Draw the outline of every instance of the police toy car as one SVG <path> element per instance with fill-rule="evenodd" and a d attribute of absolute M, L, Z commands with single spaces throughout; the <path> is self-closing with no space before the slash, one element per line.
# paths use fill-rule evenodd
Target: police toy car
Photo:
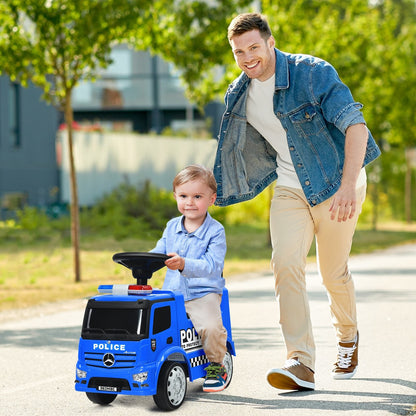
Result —
<path fill-rule="evenodd" d="M 98 288 L 101 295 L 94 296 L 87 302 L 81 333 L 76 370 L 75 390 L 84 392 L 92 402 L 103 405 L 111 403 L 119 394 L 132 395 L 153 395 L 154 401 L 159 408 L 165 410 L 173 410 L 179 408 L 184 400 L 187 388 L 187 380 L 192 381 L 205 377 L 205 368 L 208 364 L 200 339 L 185 311 L 183 295 L 176 292 L 153 289 L 147 285 L 147 281 L 155 271 L 163 267 L 166 255 L 155 253 L 126 252 L 114 254 L 113 260 L 131 269 L 138 285 L 103 285 Z M 230 321 L 228 291 L 224 289 L 221 306 L 223 322 L 228 334 L 227 343 L 227 351 L 224 362 L 228 376 L 231 380 L 233 369 L 232 357 L 235 353 Z"/>

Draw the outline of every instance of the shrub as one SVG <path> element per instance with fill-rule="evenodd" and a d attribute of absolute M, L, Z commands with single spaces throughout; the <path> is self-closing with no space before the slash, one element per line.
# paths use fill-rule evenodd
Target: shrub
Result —
<path fill-rule="evenodd" d="M 81 222 L 82 228 L 95 233 L 110 233 L 117 239 L 121 239 L 129 237 L 145 237 L 154 238 L 162 233 L 167 221 L 173 217 L 179 215 L 176 208 L 176 204 L 171 193 L 167 191 L 155 188 L 148 181 L 136 187 L 125 182 L 111 192 L 102 197 L 93 207 L 87 209 L 83 209 L 81 213 Z"/>

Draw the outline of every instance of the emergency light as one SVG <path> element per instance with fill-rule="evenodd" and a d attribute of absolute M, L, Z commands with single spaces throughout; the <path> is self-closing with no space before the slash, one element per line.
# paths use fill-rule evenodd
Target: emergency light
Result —
<path fill-rule="evenodd" d="M 148 294 L 152 293 L 152 287 L 149 285 L 135 285 L 119 284 L 114 285 L 101 285 L 97 288 L 99 293 L 104 293 L 111 294 L 116 296 L 137 295 Z"/>

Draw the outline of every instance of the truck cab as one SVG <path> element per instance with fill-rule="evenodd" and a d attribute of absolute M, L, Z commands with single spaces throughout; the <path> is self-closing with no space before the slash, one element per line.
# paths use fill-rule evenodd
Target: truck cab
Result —
<path fill-rule="evenodd" d="M 132 269 L 137 281 L 138 285 L 103 285 L 99 287 L 100 294 L 89 299 L 85 311 L 79 343 L 75 385 L 76 391 L 83 391 L 92 402 L 104 405 L 112 402 L 118 394 L 133 395 L 152 395 L 157 406 L 164 410 L 175 410 L 182 404 L 186 394 L 187 383 L 205 377 L 205 367 L 209 364 L 200 339 L 186 313 L 183 295 L 176 292 L 153 289 L 147 285 L 147 276 L 163 266 L 166 256 L 155 253 L 118 253 L 112 259 Z M 233 369 L 232 356 L 235 352 L 231 329 L 228 292 L 224 289 L 221 306 L 223 324 L 227 331 L 227 352 L 224 361 L 228 375 L 231 379 Z M 143 262 L 151 263 L 144 272 Z M 133 267 L 140 263 L 140 269 Z"/>

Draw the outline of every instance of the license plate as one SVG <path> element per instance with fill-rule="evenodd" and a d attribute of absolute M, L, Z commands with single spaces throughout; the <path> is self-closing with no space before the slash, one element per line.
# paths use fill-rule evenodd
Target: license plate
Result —
<path fill-rule="evenodd" d="M 101 391 L 114 392 L 118 392 L 117 387 L 105 386 L 98 386 L 98 390 Z"/>

